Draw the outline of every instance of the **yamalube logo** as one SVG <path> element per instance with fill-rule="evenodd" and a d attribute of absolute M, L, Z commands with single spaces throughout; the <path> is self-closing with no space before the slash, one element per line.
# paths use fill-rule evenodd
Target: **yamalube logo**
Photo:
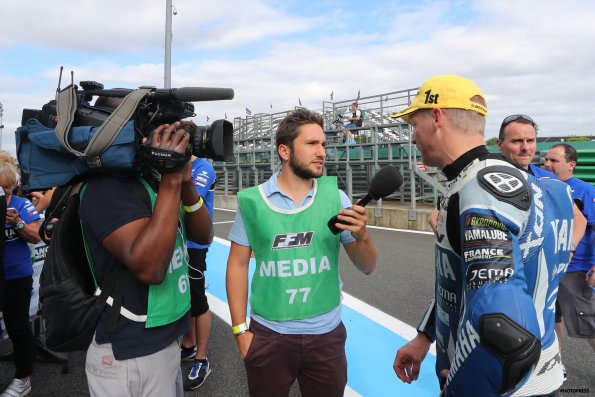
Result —
<path fill-rule="evenodd" d="M 302 232 L 282 234 L 277 234 L 274 239 L 272 249 L 284 249 L 295 248 L 310 247 L 314 232 L 312 230 L 307 232 Z"/>

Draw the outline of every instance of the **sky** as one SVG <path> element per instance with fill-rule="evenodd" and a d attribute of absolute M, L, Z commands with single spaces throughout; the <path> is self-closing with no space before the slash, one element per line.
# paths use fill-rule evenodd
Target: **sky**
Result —
<path fill-rule="evenodd" d="M 197 86 L 234 88 L 234 100 L 195 103 L 197 116 L 194 120 L 200 125 L 222 118 L 245 117 L 247 107 L 254 114 L 292 110 L 300 100 L 305 107 L 320 110 L 332 91 L 335 102 L 354 99 L 360 90 L 362 97 L 419 87 L 428 77 L 437 74 L 457 74 L 472 79 L 486 95 L 489 111 L 485 138 L 496 137 L 501 120 L 508 114 L 529 114 L 539 125 L 539 136 L 595 135 L 595 22 L 595 2 L 586 0 L 449 1 L 401 0 L 336 1 L 332 0 L 245 0 L 228 1 L 172 0 L 176 13 L 173 18 L 171 87 Z M 60 66 L 64 66 L 63 87 L 70 83 L 70 71 L 74 71 L 74 82 L 93 80 L 103 83 L 106 88 L 136 88 L 142 85 L 163 87 L 166 0 L 106 0 L 18 1 L 0 0 L 0 102 L 3 106 L 2 149 L 15 153 L 14 131 L 20 125 L 22 109 L 39 109 L 55 96 Z"/>

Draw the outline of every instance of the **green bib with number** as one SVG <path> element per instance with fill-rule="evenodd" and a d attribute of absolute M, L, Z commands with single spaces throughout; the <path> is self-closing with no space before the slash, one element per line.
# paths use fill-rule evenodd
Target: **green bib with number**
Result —
<path fill-rule="evenodd" d="M 148 305 L 147 316 L 145 327 L 150 328 L 169 324 L 179 319 L 189 311 L 190 307 L 190 295 L 188 273 L 188 265 L 189 261 L 185 241 L 185 234 L 183 216 L 181 206 L 179 211 L 176 241 L 173 255 L 164 280 L 159 284 L 150 284 L 148 294 Z M 150 195 L 152 207 L 154 207 L 157 195 L 148 185 L 145 180 L 141 178 Z"/>
<path fill-rule="evenodd" d="M 337 214 L 341 208 L 341 204 L 336 177 L 322 177 L 314 180 L 314 193 L 312 198 L 305 206 L 292 210 L 279 209 L 270 203 L 264 194 L 261 186 L 245 189 L 238 194 L 238 203 L 242 213 L 248 238 L 256 259 L 256 267 L 251 284 L 250 303 L 253 312 L 268 320 L 277 321 L 305 319 L 329 312 L 340 304 L 340 293 L 338 263 L 340 236 L 332 234 L 327 226 L 328 219 Z"/>

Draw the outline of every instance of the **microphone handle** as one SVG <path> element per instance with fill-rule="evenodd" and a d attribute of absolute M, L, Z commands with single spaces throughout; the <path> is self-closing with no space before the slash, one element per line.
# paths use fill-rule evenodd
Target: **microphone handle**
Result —
<path fill-rule="evenodd" d="M 367 193 L 365 196 L 356 202 L 356 205 L 362 206 L 366 206 L 372 199 L 374 199 L 370 193 Z"/>

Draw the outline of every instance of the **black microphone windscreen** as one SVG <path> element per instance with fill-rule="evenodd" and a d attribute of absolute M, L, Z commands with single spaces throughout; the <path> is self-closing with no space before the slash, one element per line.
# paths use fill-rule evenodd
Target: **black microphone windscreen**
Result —
<path fill-rule="evenodd" d="M 174 94 L 173 92 L 175 98 L 181 101 L 188 102 L 223 100 L 229 100 L 234 98 L 234 90 L 230 88 L 197 87 L 182 87 L 175 89 Z"/>
<path fill-rule="evenodd" d="M 368 192 L 375 200 L 386 197 L 398 189 L 403 184 L 403 177 L 399 171 L 394 167 L 389 165 L 382 168 L 373 176 Z"/>

